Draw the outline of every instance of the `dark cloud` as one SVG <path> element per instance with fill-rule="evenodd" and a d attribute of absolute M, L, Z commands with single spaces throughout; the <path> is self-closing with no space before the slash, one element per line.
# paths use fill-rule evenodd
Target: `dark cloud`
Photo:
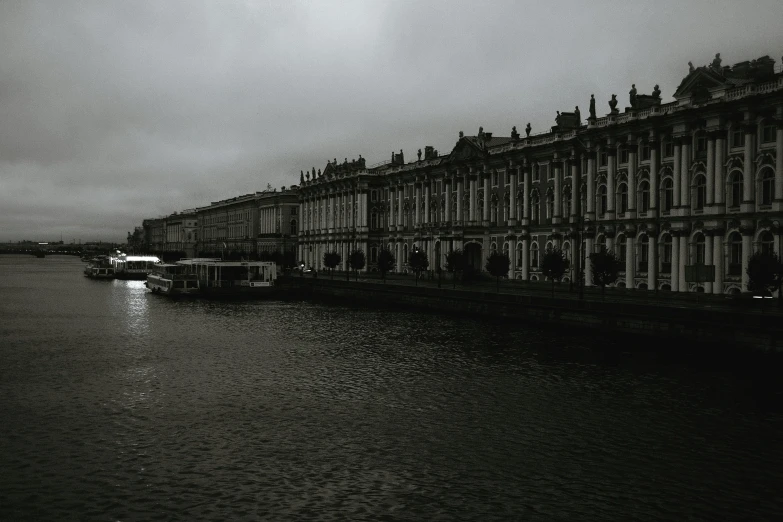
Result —
<path fill-rule="evenodd" d="M 674 2 L 364 2 L 306 3 L 255 1 L 209 2 L 71 2 L 56 0 L 49 2 L 0 2 L 0 213 L 0 240 L 69 238 L 117 240 L 145 217 L 161 215 L 262 188 L 297 183 L 299 170 L 323 167 L 327 159 L 364 156 L 372 164 L 403 148 L 409 158 L 427 144 L 448 152 L 461 130 L 474 134 L 480 126 L 502 136 L 530 121 L 537 132 L 552 125 L 555 110 L 587 109 L 588 96 L 595 92 L 600 111 L 613 92 L 623 101 L 632 82 L 644 93 L 659 83 L 665 97 L 671 96 L 691 61 L 700 66 L 721 51 L 724 63 L 783 53 L 778 24 L 783 17 L 783 2 Z"/>

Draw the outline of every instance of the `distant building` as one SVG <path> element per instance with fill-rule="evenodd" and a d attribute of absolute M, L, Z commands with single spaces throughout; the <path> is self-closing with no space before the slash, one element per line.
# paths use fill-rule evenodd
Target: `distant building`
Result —
<path fill-rule="evenodd" d="M 324 251 L 338 250 L 346 261 L 349 250 L 359 247 L 368 254 L 368 270 L 373 270 L 378 248 L 386 246 L 396 254 L 398 272 L 406 272 L 409 252 L 415 246 L 426 250 L 432 268 L 445 267 L 445 256 L 451 249 L 465 249 L 472 267 L 481 271 L 491 251 L 507 252 L 512 261 L 508 277 L 541 282 L 541 258 L 548 247 L 561 247 L 572 262 L 566 281 L 576 277 L 578 266 L 586 266 L 586 284 L 593 284 L 587 254 L 603 249 L 614 250 L 625 265 L 617 287 L 734 294 L 747 289 L 747 264 L 751 253 L 760 249 L 780 253 L 783 218 L 783 75 L 769 56 L 725 67 L 717 55 L 710 66 L 693 67 L 677 88 L 673 101 L 662 105 L 658 85 L 651 94 L 638 94 L 634 85 L 629 95 L 629 106 L 621 111 L 614 94 L 609 102 L 610 113 L 598 118 L 594 103 L 589 107 L 586 125 L 579 111 L 559 113 L 555 125 L 545 133 L 521 136 L 515 127 L 507 138 L 480 130 L 474 137 L 461 135 L 450 153 L 441 156 L 430 147 L 414 161 L 404 162 L 402 151 L 391 160 L 367 169 L 363 161 L 328 162 L 322 174 L 302 175 L 300 191 L 300 260 L 320 267 Z M 716 281 L 703 283 L 685 280 L 687 265 L 714 265 Z"/>
<path fill-rule="evenodd" d="M 144 251 L 160 255 L 165 253 L 178 254 L 185 257 L 194 257 L 196 253 L 196 246 L 198 234 L 197 217 L 195 210 L 188 210 L 177 213 L 177 212 L 165 217 L 143 220 Z"/>
<path fill-rule="evenodd" d="M 296 186 L 283 191 L 271 190 L 249 194 L 211 203 L 209 206 L 196 209 L 199 239 L 197 249 L 200 255 L 215 255 L 236 254 L 248 256 L 256 256 L 266 252 L 270 253 L 277 252 L 281 254 L 285 251 L 296 251 L 298 225 L 297 215 L 298 205 L 298 191 Z"/>

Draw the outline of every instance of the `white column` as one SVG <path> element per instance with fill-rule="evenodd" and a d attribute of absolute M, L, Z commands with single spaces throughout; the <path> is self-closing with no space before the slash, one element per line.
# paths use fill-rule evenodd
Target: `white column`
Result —
<path fill-rule="evenodd" d="M 713 294 L 722 294 L 723 292 L 724 265 L 723 234 L 715 234 L 713 238 L 713 263 L 715 266 L 715 282 L 712 289 Z"/>
<path fill-rule="evenodd" d="M 650 146 L 650 204 L 651 212 L 656 216 L 658 205 L 658 179 L 660 143 L 656 140 L 651 140 L 649 144 Z"/>
<path fill-rule="evenodd" d="M 637 176 L 636 178 L 637 170 L 637 155 L 638 145 L 634 140 L 629 147 L 628 185 L 628 217 L 634 218 L 636 215 Z"/>
<path fill-rule="evenodd" d="M 452 202 L 451 178 L 449 178 L 444 179 L 445 193 L 445 222 L 452 222 L 452 207 L 451 209 Z"/>
<path fill-rule="evenodd" d="M 529 226 L 531 215 L 531 200 L 532 180 L 531 165 L 529 162 L 525 162 L 523 169 L 523 196 L 524 200 L 523 202 L 524 224 Z"/>
<path fill-rule="evenodd" d="M 682 169 L 681 152 L 681 143 L 679 138 L 676 138 L 674 146 L 673 177 L 674 177 L 673 184 L 673 207 L 676 208 L 680 206 Z"/>
<path fill-rule="evenodd" d="M 487 226 L 489 224 L 490 216 L 490 198 L 491 194 L 490 187 L 490 172 L 485 172 L 482 174 L 483 178 L 484 196 L 482 213 L 483 213 L 482 219 L 484 222 L 484 226 Z"/>
<path fill-rule="evenodd" d="M 613 219 L 615 216 L 616 180 L 616 168 L 617 160 L 616 156 L 617 150 L 614 144 L 611 141 L 607 149 L 607 204 L 606 219 Z"/>
<path fill-rule="evenodd" d="M 690 208 L 690 202 L 689 192 L 690 182 L 690 136 L 683 139 L 681 150 L 681 201 L 680 205 L 683 207 Z M 689 211 L 680 211 L 680 215 L 689 215 Z"/>
<path fill-rule="evenodd" d="M 586 203 L 587 203 L 586 217 L 591 220 L 595 220 L 595 153 L 588 151 L 588 162 Z"/>
<path fill-rule="evenodd" d="M 511 166 L 508 171 L 509 175 L 509 197 L 510 203 L 508 224 L 512 227 L 516 225 L 517 221 L 517 203 L 516 199 L 517 189 L 517 175 L 518 167 Z"/>
<path fill-rule="evenodd" d="M 460 176 L 456 178 L 457 188 L 457 200 L 456 205 L 457 215 L 457 219 L 461 224 L 464 220 L 463 206 L 464 192 L 463 194 L 464 177 Z"/>
<path fill-rule="evenodd" d="M 721 129 L 716 137 L 714 155 L 715 153 L 714 194 L 714 202 L 716 206 L 724 206 L 724 201 L 725 179 L 724 173 L 725 131 Z M 716 209 L 716 213 L 722 213 L 723 209 L 721 208 Z M 722 294 L 722 284 L 721 287 L 721 292 L 717 292 Z"/>
<path fill-rule="evenodd" d="M 747 275 L 748 262 L 752 252 L 751 235 L 742 233 L 742 258 L 741 291 L 744 292 L 748 291 L 748 273 Z"/>
<path fill-rule="evenodd" d="M 522 280 L 529 280 L 529 271 L 530 249 L 530 240 L 525 237 L 522 241 Z"/>
<path fill-rule="evenodd" d="M 512 238 L 514 239 L 509 239 L 509 248 L 510 268 L 507 276 L 510 280 L 514 278 L 514 271 L 516 267 L 516 248 L 517 242 L 516 238 Z"/>
<path fill-rule="evenodd" d="M 421 207 L 422 187 L 420 182 L 415 183 L 415 202 L 414 200 L 415 210 L 414 214 L 415 216 L 415 225 L 421 225 L 422 222 L 420 209 Z"/>
<path fill-rule="evenodd" d="M 679 248 L 679 242 L 678 237 L 674 234 L 672 234 L 672 254 L 670 274 L 670 282 L 671 290 L 675 292 L 679 291 L 679 259 L 680 255 Z"/>
<path fill-rule="evenodd" d="M 590 258 L 590 254 L 594 252 L 594 238 L 590 237 L 585 238 L 585 263 L 584 272 L 585 286 L 593 286 L 592 271 L 591 261 Z"/>
<path fill-rule="evenodd" d="M 562 180 L 563 170 L 562 161 L 555 159 L 552 165 L 554 172 L 554 213 L 552 223 L 558 223 L 561 221 L 562 213 Z"/>
<path fill-rule="evenodd" d="M 711 234 L 705 234 L 705 256 L 704 263 L 708 266 L 713 264 L 713 238 Z M 713 284 L 712 282 L 705 282 L 704 285 L 704 293 L 711 293 L 713 292 L 712 288 Z"/>
<path fill-rule="evenodd" d="M 634 280 L 634 270 L 635 266 L 634 261 L 634 238 L 629 234 L 626 238 L 626 243 L 625 247 L 626 251 L 626 260 L 625 264 L 626 280 L 626 288 L 635 289 Z"/>
<path fill-rule="evenodd" d="M 402 227 L 404 223 L 403 214 L 404 216 L 404 185 L 399 185 L 397 190 L 398 198 L 398 202 L 397 223 L 398 227 Z M 402 229 L 398 229 L 398 231 Z"/>
<path fill-rule="evenodd" d="M 396 245 L 396 255 L 395 255 L 397 263 L 396 271 L 401 274 L 403 267 L 402 251 L 403 252 L 402 246 L 402 242 L 397 242 Z"/>
<path fill-rule="evenodd" d="M 424 214 L 425 212 L 424 221 L 426 223 L 430 223 L 431 221 L 430 205 L 431 189 L 430 181 L 428 180 L 425 185 L 424 204 Z M 432 257 L 428 256 L 428 259 L 432 259 Z"/>
<path fill-rule="evenodd" d="M 706 204 L 709 209 L 708 212 L 712 212 L 712 207 L 715 200 L 715 151 L 714 135 L 709 135 L 707 139 L 707 152 L 706 175 Z"/>
<path fill-rule="evenodd" d="M 684 235 L 679 237 L 679 263 L 677 268 L 678 272 L 679 286 L 679 292 L 688 292 L 688 284 L 685 278 L 685 267 L 689 260 L 688 251 L 688 237 Z"/>
<path fill-rule="evenodd" d="M 743 167 L 743 200 L 741 206 L 743 212 L 750 212 L 754 211 L 755 192 L 754 188 L 755 172 L 755 164 L 753 161 L 753 150 L 755 130 L 755 125 L 747 124 L 744 129 L 744 144 Z M 744 285 L 742 290 L 745 291 Z"/>
<path fill-rule="evenodd" d="M 648 257 L 647 261 L 648 269 L 648 289 L 653 290 L 657 288 L 657 246 L 657 239 L 653 233 L 648 236 Z"/>
<path fill-rule="evenodd" d="M 477 216 L 477 178 L 475 173 L 471 173 L 469 176 L 469 181 L 470 183 L 469 188 L 470 192 L 469 195 L 470 201 L 469 220 L 473 223 L 475 223 Z M 486 199 L 486 193 L 485 196 Z"/>
<path fill-rule="evenodd" d="M 783 118 L 779 114 L 776 135 L 776 168 L 774 194 L 774 198 L 778 203 L 779 208 L 783 203 Z"/>
<path fill-rule="evenodd" d="M 367 204 L 368 194 L 365 190 L 361 194 L 360 198 L 359 215 L 358 220 L 361 227 L 367 227 Z"/>
<path fill-rule="evenodd" d="M 395 208 L 395 191 L 394 187 L 390 187 L 389 190 L 388 202 L 389 204 L 389 220 L 388 224 L 390 228 L 396 226 L 396 222 L 395 217 L 396 217 Z"/>
<path fill-rule="evenodd" d="M 579 207 L 581 199 L 581 183 L 577 161 L 581 161 L 578 156 L 574 156 L 571 161 L 570 167 L 571 171 L 571 203 L 570 216 L 572 217 L 571 221 L 576 222 L 577 216 L 584 214 L 586 209 L 580 209 Z"/>

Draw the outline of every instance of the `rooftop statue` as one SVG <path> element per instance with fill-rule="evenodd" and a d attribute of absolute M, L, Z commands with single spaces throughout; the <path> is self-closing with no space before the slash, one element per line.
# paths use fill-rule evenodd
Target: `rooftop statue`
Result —
<path fill-rule="evenodd" d="M 579 125 L 581 125 L 581 114 L 579 109 L 577 105 L 575 108 L 574 114 L 575 112 L 576 119 Z"/>
<path fill-rule="evenodd" d="M 658 84 L 656 84 L 653 91 L 652 96 L 656 98 L 660 98 L 661 92 Z"/>
<path fill-rule="evenodd" d="M 318 169 L 318 177 L 320 178 L 322 176 L 321 169 Z"/>
<path fill-rule="evenodd" d="M 308 172 L 305 176 L 307 181 L 311 180 L 310 179 L 310 175 L 309 171 Z"/>
<path fill-rule="evenodd" d="M 516 126 L 513 126 L 512 128 L 511 135 L 512 139 L 519 139 L 520 135 L 519 134 L 517 131 Z"/>
<path fill-rule="evenodd" d="M 589 105 L 589 109 L 590 119 L 596 119 L 596 114 L 595 101 L 594 94 L 591 94 L 590 104 Z"/>
<path fill-rule="evenodd" d="M 312 169 L 312 178 L 315 179 L 316 177 L 316 171 L 314 166 Z"/>
<path fill-rule="evenodd" d="M 637 91 L 635 87 L 635 84 L 632 84 L 632 88 L 629 92 L 629 98 L 630 104 L 632 108 L 635 108 L 637 103 Z"/>
<path fill-rule="evenodd" d="M 617 105 L 616 94 L 611 94 L 612 98 L 611 99 L 608 103 L 612 114 L 616 114 L 618 111 L 616 108 Z"/>
<path fill-rule="evenodd" d="M 532 129 L 531 124 L 528 122 L 525 129 L 526 133 L 526 136 L 529 137 Z"/>
<path fill-rule="evenodd" d="M 300 170 L 300 183 L 303 183 L 304 181 L 304 176 L 303 171 Z"/>
<path fill-rule="evenodd" d="M 479 129 L 478 133 L 478 137 L 483 137 L 484 134 L 483 127 L 484 126 L 480 126 Z"/>
<path fill-rule="evenodd" d="M 720 57 L 720 53 L 716 53 L 715 57 L 711 64 L 712 68 L 718 71 L 721 71 L 721 63 L 722 61 Z"/>
<path fill-rule="evenodd" d="M 418 149 L 417 157 L 418 155 L 418 161 L 421 161 L 422 152 L 421 149 Z"/>
<path fill-rule="evenodd" d="M 459 138 L 463 138 L 464 137 L 464 133 L 463 131 L 459 131 Z"/>
<path fill-rule="evenodd" d="M 689 73 L 693 72 L 695 69 L 691 61 L 688 62 L 689 68 Z"/>

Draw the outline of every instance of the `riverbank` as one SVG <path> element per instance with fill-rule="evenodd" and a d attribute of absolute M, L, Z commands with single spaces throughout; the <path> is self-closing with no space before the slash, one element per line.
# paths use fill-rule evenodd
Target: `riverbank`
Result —
<path fill-rule="evenodd" d="M 783 352 L 783 314 L 772 302 L 764 310 L 734 301 L 713 299 L 710 295 L 697 302 L 693 299 L 656 300 L 612 294 L 605 297 L 593 291 L 587 292 L 582 300 L 575 294 L 566 294 L 562 291 L 547 295 L 544 288 L 536 292 L 514 287 L 506 288 L 501 285 L 499 291 L 485 285 L 452 287 L 427 285 L 415 286 L 409 281 L 378 282 L 367 280 L 352 281 L 326 279 L 323 273 L 319 278 L 303 277 L 283 277 L 280 282 L 292 296 L 320 300 L 337 300 L 363 305 L 400 307 L 485 317 L 524 321 L 548 326 L 623 334 L 642 342 L 663 340 L 668 348 L 691 349 L 695 351 L 737 349 L 754 352 Z"/>

